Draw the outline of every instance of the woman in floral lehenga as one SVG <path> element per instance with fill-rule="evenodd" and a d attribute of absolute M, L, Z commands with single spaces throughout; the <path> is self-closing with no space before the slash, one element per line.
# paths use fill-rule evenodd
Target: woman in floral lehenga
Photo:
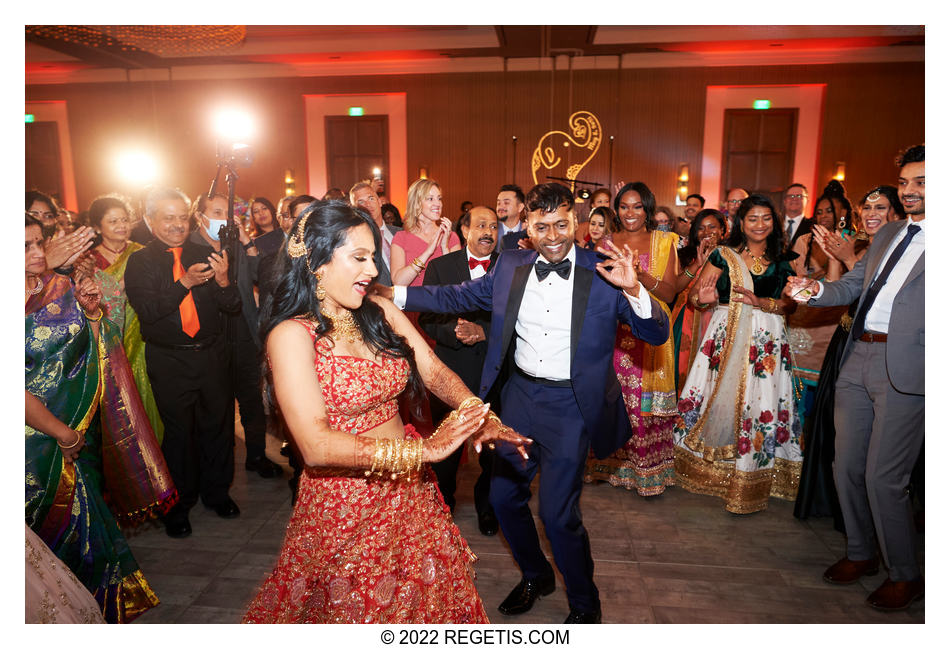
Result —
<path fill-rule="evenodd" d="M 671 339 L 659 346 L 650 346 L 632 335 L 627 325 L 619 325 L 614 352 L 614 364 L 633 434 L 630 440 L 610 457 L 601 460 L 590 454 L 585 481 L 604 480 L 613 485 L 636 490 L 642 496 L 658 495 L 675 483 L 672 434 L 676 405 L 673 347 Z M 676 251 L 678 236 L 673 233 L 658 231 L 654 220 L 656 205 L 654 195 L 645 184 L 637 182 L 625 184 L 615 198 L 615 209 L 620 227 L 612 236 L 614 244 L 621 248 L 625 245 L 639 255 L 639 268 L 644 285 L 656 299 L 656 303 L 669 314 L 668 304 L 675 298 L 674 282 L 678 273 Z"/>
<path fill-rule="evenodd" d="M 124 287 L 124 275 L 127 262 L 131 254 L 145 247 L 129 239 L 131 232 L 131 212 L 128 203 L 118 195 L 98 196 L 90 205 L 88 215 L 90 223 L 101 234 L 102 242 L 93 248 L 92 255 L 96 270 L 94 278 L 102 290 L 101 305 L 108 319 L 118 326 L 127 358 L 130 365 L 135 383 L 156 439 L 161 443 L 164 429 L 147 375 L 144 346 L 137 315 L 128 302 Z"/>
<path fill-rule="evenodd" d="M 801 428 L 796 408 L 788 340 L 783 315 L 794 310 L 794 302 L 780 296 L 788 277 L 794 273 L 782 250 L 782 230 L 769 198 L 753 194 L 740 204 L 727 246 L 719 246 L 710 256 L 689 298 L 698 309 L 718 304 L 682 391 L 674 436 L 676 445 L 676 470 L 680 485 L 692 492 L 720 496 L 731 513 L 748 513 L 766 509 L 769 496 L 795 500 L 802 462 Z"/>
<path fill-rule="evenodd" d="M 25 521 L 95 597 L 107 622 L 129 622 L 159 601 L 140 571 L 109 507 L 124 521 L 134 522 L 171 506 L 177 498 L 163 458 L 141 406 L 117 330 L 98 308 L 100 290 L 90 278 L 79 276 L 75 290 L 70 279 L 47 270 L 39 221 L 26 217 L 26 331 L 25 364 L 26 412 Z"/>

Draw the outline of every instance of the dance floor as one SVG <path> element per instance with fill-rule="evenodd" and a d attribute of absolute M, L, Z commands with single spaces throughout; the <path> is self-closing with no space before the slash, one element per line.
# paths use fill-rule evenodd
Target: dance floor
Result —
<path fill-rule="evenodd" d="M 602 483 L 585 486 L 581 500 L 584 522 L 589 531 L 604 623 L 923 623 L 925 602 L 921 599 L 904 612 L 882 613 L 865 606 L 865 597 L 884 580 L 884 572 L 844 588 L 823 583 L 822 571 L 844 554 L 844 538 L 826 517 L 802 522 L 792 516 L 793 504 L 772 499 L 767 511 L 745 516 L 727 514 L 716 499 L 671 488 L 659 497 L 645 499 L 631 492 Z M 199 504 L 191 512 L 193 534 L 185 539 L 170 539 L 158 523 L 145 525 L 130 536 L 130 544 L 142 570 L 162 602 L 137 619 L 137 623 L 239 623 L 246 607 L 275 563 L 291 511 L 286 459 L 278 455 L 279 442 L 268 435 L 268 456 L 285 464 L 285 479 L 264 479 L 245 470 L 242 432 L 239 427 L 235 451 L 235 477 L 231 494 L 242 510 L 239 519 L 222 520 Z M 561 623 L 569 612 L 563 583 L 559 575 L 556 593 L 538 601 L 529 613 L 511 618 L 501 615 L 496 608 L 521 577 L 502 536 L 486 537 L 479 534 L 471 495 L 478 465 L 470 461 L 461 468 L 455 520 L 477 556 L 477 586 L 493 623 Z M 551 546 L 542 538 L 549 559 Z"/>

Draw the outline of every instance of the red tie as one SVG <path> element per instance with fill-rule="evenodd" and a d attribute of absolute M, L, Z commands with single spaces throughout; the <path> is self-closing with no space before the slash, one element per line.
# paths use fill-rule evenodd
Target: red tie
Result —
<path fill-rule="evenodd" d="M 190 289 L 179 305 L 179 309 L 183 332 L 193 338 L 199 330 L 200 326 L 196 306 Z M 177 281 L 185 275 L 185 270 L 182 264 L 181 259 L 182 247 L 174 247 L 167 249 L 174 255 L 173 274 L 173 280 Z"/>
<path fill-rule="evenodd" d="M 488 268 L 490 264 L 490 259 L 479 260 L 470 257 L 468 261 L 469 267 L 471 271 L 477 266 L 481 266 L 487 272 Z"/>

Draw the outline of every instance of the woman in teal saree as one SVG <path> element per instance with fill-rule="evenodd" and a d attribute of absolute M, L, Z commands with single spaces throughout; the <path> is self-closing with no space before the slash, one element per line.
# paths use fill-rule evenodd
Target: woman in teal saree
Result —
<path fill-rule="evenodd" d="M 26 402 L 25 521 L 95 597 L 107 622 L 129 622 L 159 601 L 139 569 L 115 519 L 133 523 L 173 505 L 178 496 L 139 399 L 116 326 L 101 316 L 99 287 L 88 277 L 76 276 L 77 282 L 46 269 L 40 223 L 26 216 L 25 376 Z"/>

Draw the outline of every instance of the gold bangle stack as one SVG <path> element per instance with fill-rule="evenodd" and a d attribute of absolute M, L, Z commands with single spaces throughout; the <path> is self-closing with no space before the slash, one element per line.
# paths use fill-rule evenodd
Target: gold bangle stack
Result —
<path fill-rule="evenodd" d="M 425 270 L 426 264 L 417 257 L 410 263 L 417 271 L 421 273 Z"/>
<path fill-rule="evenodd" d="M 94 317 L 90 315 L 84 311 L 86 318 L 91 322 L 98 322 L 103 318 L 104 314 L 101 307 L 97 307 L 98 317 Z"/>
<path fill-rule="evenodd" d="M 390 479 L 395 480 L 399 477 L 405 476 L 407 480 L 420 473 L 422 465 L 422 455 L 423 439 L 402 440 L 386 439 L 376 439 L 372 464 L 370 469 L 364 472 L 365 476 L 389 474 Z"/>

